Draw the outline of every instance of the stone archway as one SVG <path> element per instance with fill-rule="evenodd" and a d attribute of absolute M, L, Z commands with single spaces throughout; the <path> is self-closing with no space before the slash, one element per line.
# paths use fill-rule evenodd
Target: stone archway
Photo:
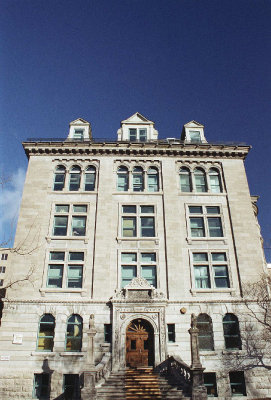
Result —
<path fill-rule="evenodd" d="M 139 367 L 154 366 L 154 331 L 152 326 L 146 319 L 138 318 L 131 321 L 128 325 L 126 331 L 126 366 L 133 367 Z"/>

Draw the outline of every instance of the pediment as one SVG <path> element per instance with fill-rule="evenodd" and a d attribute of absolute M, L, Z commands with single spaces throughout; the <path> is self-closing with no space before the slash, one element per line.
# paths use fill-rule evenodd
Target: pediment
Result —
<path fill-rule="evenodd" d="M 203 125 L 198 122 L 194 120 L 191 121 L 184 125 L 185 128 L 196 128 L 194 127 L 200 128 L 204 128 L 204 125 Z"/>
<path fill-rule="evenodd" d="M 132 116 L 125 120 L 121 121 L 122 125 L 123 123 L 127 124 L 131 123 L 132 124 L 140 123 L 153 124 L 154 122 L 149 120 L 141 114 L 137 112 L 136 113 L 132 115 Z"/>
<path fill-rule="evenodd" d="M 82 125 L 89 124 L 89 122 L 81 118 L 79 118 L 75 120 L 71 122 L 70 121 L 70 125 Z"/>

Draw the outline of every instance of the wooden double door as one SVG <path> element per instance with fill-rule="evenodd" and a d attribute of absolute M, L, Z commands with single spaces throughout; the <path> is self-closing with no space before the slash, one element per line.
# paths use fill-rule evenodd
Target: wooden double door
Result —
<path fill-rule="evenodd" d="M 130 367 L 140 367 L 149 366 L 153 365 L 154 354 L 153 343 L 153 328 L 146 320 L 138 319 L 133 321 L 128 325 L 126 333 L 126 365 Z"/>

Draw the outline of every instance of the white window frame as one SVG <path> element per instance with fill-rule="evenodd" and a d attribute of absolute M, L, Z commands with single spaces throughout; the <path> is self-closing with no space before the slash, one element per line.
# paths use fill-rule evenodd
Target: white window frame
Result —
<path fill-rule="evenodd" d="M 200 249 L 194 249 L 189 251 L 189 256 L 191 279 L 191 293 L 210 292 L 234 292 L 233 284 L 232 280 L 231 267 L 229 255 L 229 251 L 226 249 L 212 249 L 208 250 Z M 210 284 L 210 288 L 196 288 L 196 281 L 194 269 L 194 265 L 206 265 L 208 269 L 209 275 Z M 228 279 L 229 287 L 225 288 L 220 288 L 215 286 L 215 277 L 214 270 L 213 266 L 216 266 L 223 265 L 227 265 Z M 214 253 L 218 254 L 222 253 L 226 255 L 226 261 L 212 261 L 212 254 L 216 254 Z M 203 253 L 207 254 L 207 261 L 194 261 L 194 257 L 193 255 L 199 253 Z"/>
<path fill-rule="evenodd" d="M 187 195 L 196 194 L 200 196 L 213 195 L 225 195 L 225 188 L 223 184 L 223 178 L 222 169 L 221 165 L 214 164 L 208 163 L 207 165 L 199 164 L 191 166 L 187 163 L 183 162 L 176 162 L 176 171 L 178 175 L 177 183 L 180 195 Z M 206 184 L 206 192 L 202 192 L 196 191 L 195 170 L 200 168 L 204 173 L 204 177 Z M 190 177 L 191 191 L 185 192 L 187 191 L 182 191 L 181 186 L 181 169 L 183 168 L 187 169 L 189 172 L 188 176 Z M 210 174 L 210 170 L 214 169 L 218 172 L 218 176 L 220 191 L 218 192 L 212 191 L 211 187 Z"/>
<path fill-rule="evenodd" d="M 116 178 L 115 189 L 116 187 L 116 194 L 128 194 L 126 193 L 135 194 L 139 194 L 141 193 L 154 195 L 161 194 L 162 190 L 161 169 L 161 165 L 156 163 L 155 165 L 151 163 L 146 165 L 139 163 L 129 163 L 129 165 L 125 162 L 118 162 L 115 166 L 114 170 Z M 143 186 L 143 191 L 133 191 L 134 185 L 134 168 L 137 167 L 142 168 Z M 118 186 L 119 168 L 123 167 L 127 169 L 127 172 L 119 173 L 127 176 L 128 183 L 127 190 L 118 190 Z M 149 176 L 154 175 L 148 173 L 150 169 L 155 169 L 157 172 L 156 176 L 158 181 L 158 191 L 153 191 L 149 190 Z"/>
<path fill-rule="evenodd" d="M 119 223 L 119 232 L 118 239 L 125 240 L 154 240 L 158 239 L 157 222 L 157 214 L 156 205 L 148 203 L 147 204 L 143 203 L 138 204 L 134 203 L 123 203 L 119 205 L 119 216 L 120 214 Z M 154 220 L 154 224 L 155 236 L 140 236 L 141 232 L 141 217 L 152 217 Z M 136 236 L 123 236 L 123 218 L 135 218 L 136 224 Z M 154 211 L 153 213 L 140 213 L 140 207 L 148 206 L 153 207 Z M 136 207 L 136 213 L 127 213 L 123 212 L 123 206 L 129 206 Z"/>
<path fill-rule="evenodd" d="M 187 226 L 187 237 L 189 241 L 200 240 L 220 240 L 225 241 L 226 237 L 226 233 L 223 215 L 223 208 L 222 204 L 194 204 L 188 203 L 190 204 L 186 204 Z M 192 236 L 191 229 L 191 218 L 202 218 L 203 222 L 204 232 L 205 230 L 205 236 Z M 210 236 L 208 218 L 220 218 L 222 232 L 223 236 Z M 207 207 L 218 207 L 220 211 L 219 213 L 209 214 L 207 212 Z M 202 213 L 190 213 L 189 207 L 202 207 Z"/>
<path fill-rule="evenodd" d="M 140 248 L 142 249 L 127 250 L 125 249 L 119 250 L 118 256 L 119 274 L 118 287 L 121 288 L 126 288 L 124 287 L 126 286 L 122 287 L 122 266 L 125 265 L 130 266 L 135 266 L 136 268 L 136 276 L 134 277 L 142 277 L 142 266 L 155 266 L 156 268 L 156 284 L 155 288 L 159 288 L 160 287 L 159 278 L 158 280 L 159 274 L 159 264 L 158 251 L 153 249 L 144 249 Z M 136 261 L 132 262 L 123 262 L 122 259 L 122 255 L 123 253 L 136 254 Z M 141 262 L 141 254 L 155 254 L 155 261 L 143 262 Z"/>
<path fill-rule="evenodd" d="M 50 228 L 50 233 L 49 237 L 56 239 L 70 238 L 75 239 L 79 239 L 83 240 L 87 237 L 88 233 L 88 222 L 89 204 L 87 203 L 67 203 L 63 202 L 59 201 L 61 202 L 53 203 L 52 208 L 52 222 Z M 85 235 L 73 235 L 72 232 L 72 225 L 73 217 L 85 217 Z M 55 221 L 55 217 L 67 217 L 67 234 L 65 235 L 54 235 Z M 87 211 L 85 212 L 77 212 L 73 211 L 73 206 L 86 206 Z M 68 206 L 69 208 L 68 212 L 56 212 L 56 206 Z"/>
<path fill-rule="evenodd" d="M 148 127 L 131 127 L 131 125 L 128 129 L 128 141 L 131 141 L 131 139 L 130 138 L 130 130 L 135 130 L 136 132 L 136 139 L 132 141 L 140 142 L 140 143 L 144 143 L 148 141 Z M 144 130 L 146 134 L 145 135 L 145 140 L 140 140 L 140 131 L 142 131 Z"/>
<path fill-rule="evenodd" d="M 58 194 L 64 193 L 67 194 L 71 194 L 71 195 L 80 193 L 81 194 L 90 194 L 97 193 L 98 184 L 98 180 L 99 164 L 97 160 L 87 162 L 81 163 L 72 163 L 67 165 L 64 161 L 62 164 L 61 160 L 57 160 L 57 162 L 54 166 L 53 175 L 53 179 L 52 192 Z M 57 167 L 62 166 L 66 169 L 62 172 L 65 174 L 64 181 L 64 185 L 62 190 L 54 190 L 55 181 L 55 177 L 57 173 L 58 175 Z M 70 190 L 70 182 L 71 174 L 80 175 L 80 184 L 78 190 Z M 95 175 L 95 181 L 94 190 L 85 190 L 86 175 L 93 174 Z M 95 168 L 95 173 L 88 171 L 89 166 Z M 76 167 L 80 168 L 80 171 L 72 171 L 72 167 Z"/>

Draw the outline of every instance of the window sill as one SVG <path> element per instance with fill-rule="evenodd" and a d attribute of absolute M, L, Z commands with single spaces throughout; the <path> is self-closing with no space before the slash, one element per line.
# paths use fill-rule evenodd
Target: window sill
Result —
<path fill-rule="evenodd" d="M 57 294 L 64 293 L 77 293 L 81 294 L 82 297 L 84 297 L 87 295 L 87 291 L 86 289 L 78 288 L 40 288 L 39 290 L 42 296 L 45 296 L 46 293 L 53 293 Z"/>
<path fill-rule="evenodd" d="M 197 237 L 193 238 L 191 237 L 187 237 L 186 239 L 188 243 L 188 244 L 192 244 L 200 242 L 223 242 L 224 245 L 228 245 L 227 238 L 223 237 Z"/>
<path fill-rule="evenodd" d="M 224 349 L 223 351 L 222 349 L 222 354 L 225 355 L 232 355 L 236 356 L 236 354 L 240 354 L 241 355 L 246 354 L 246 351 L 241 349 Z"/>
<path fill-rule="evenodd" d="M 204 293 L 225 293 L 234 294 L 236 290 L 235 288 L 220 288 L 222 289 L 216 288 L 212 288 L 198 289 L 194 288 L 189 291 L 191 292 L 193 296 L 196 296 L 197 294 Z"/>
<path fill-rule="evenodd" d="M 200 357 L 201 356 L 217 356 L 218 353 L 216 351 L 212 350 L 199 350 Z"/>
<path fill-rule="evenodd" d="M 75 191 L 67 191 L 69 190 L 61 191 L 55 191 L 49 190 L 48 194 L 59 194 L 68 195 L 79 194 L 79 193 L 84 195 L 95 194 L 95 196 L 98 192 L 97 190 L 93 191 L 85 191 L 81 190 Z"/>
<path fill-rule="evenodd" d="M 143 191 L 137 192 L 129 190 L 127 191 L 115 191 L 111 194 L 114 195 L 128 195 L 126 194 L 133 195 L 141 195 L 139 194 L 146 195 L 162 195 L 165 193 L 162 191 L 155 192 Z"/>
<path fill-rule="evenodd" d="M 197 195 L 204 196 L 225 196 L 228 194 L 224 192 L 213 193 L 215 192 L 194 192 L 196 191 L 188 192 L 183 192 L 180 190 L 179 189 L 178 195 L 183 196 L 199 196 Z"/>
<path fill-rule="evenodd" d="M 47 242 L 48 243 L 49 243 L 53 240 L 79 240 L 84 241 L 85 244 L 87 244 L 89 240 L 87 237 L 88 236 L 47 236 L 45 237 Z"/>
<path fill-rule="evenodd" d="M 71 352 L 67 351 L 65 352 L 60 352 L 59 355 L 62 356 L 66 357 L 67 356 L 71 356 L 76 357 L 74 356 L 81 357 L 82 357 L 86 354 L 82 352 Z"/>
<path fill-rule="evenodd" d="M 42 351 L 32 351 L 31 354 L 31 356 L 38 356 L 47 357 L 45 358 L 49 357 L 53 357 L 57 354 L 56 352 Z"/>
<path fill-rule="evenodd" d="M 159 238 L 157 237 L 116 237 L 117 242 L 120 243 L 123 241 L 155 241 L 155 244 L 159 245 Z"/>

